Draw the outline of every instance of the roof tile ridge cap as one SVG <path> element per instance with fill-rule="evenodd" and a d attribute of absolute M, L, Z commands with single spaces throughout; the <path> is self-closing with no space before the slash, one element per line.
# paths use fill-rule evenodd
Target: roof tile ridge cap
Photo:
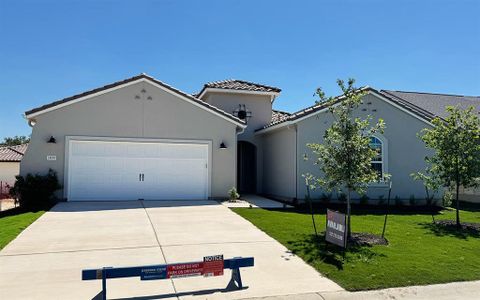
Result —
<path fill-rule="evenodd" d="M 7 150 L 8 149 L 20 155 L 24 156 L 24 153 L 21 152 L 15 149 L 11 146 L 7 146 Z"/>
<path fill-rule="evenodd" d="M 241 83 L 255 85 L 266 88 L 278 90 L 282 91 L 281 90 L 281 89 L 277 87 L 269 85 L 263 84 L 264 83 L 259 83 L 243 80 L 236 79 L 236 81 L 240 82 Z"/>
<path fill-rule="evenodd" d="M 277 112 L 285 114 L 291 115 L 292 113 L 281 110 L 275 109 L 272 108 L 272 112 Z"/>

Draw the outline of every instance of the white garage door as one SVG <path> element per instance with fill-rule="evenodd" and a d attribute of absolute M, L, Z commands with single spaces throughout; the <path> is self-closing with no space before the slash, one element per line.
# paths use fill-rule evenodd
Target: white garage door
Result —
<path fill-rule="evenodd" d="M 194 143 L 104 141 L 97 141 L 69 140 L 68 169 L 68 181 L 67 198 L 74 201 L 85 200 L 135 200 L 139 199 L 152 200 L 203 199 L 208 198 L 208 144 Z"/>

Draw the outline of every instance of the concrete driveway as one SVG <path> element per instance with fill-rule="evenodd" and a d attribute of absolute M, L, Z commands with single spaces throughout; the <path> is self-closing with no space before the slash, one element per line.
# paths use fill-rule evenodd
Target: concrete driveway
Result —
<path fill-rule="evenodd" d="M 93 299 L 101 291 L 101 281 L 81 281 L 81 269 L 108 266 L 129 266 L 193 261 L 200 260 L 207 255 L 224 254 L 225 258 L 240 256 L 254 256 L 255 267 L 242 269 L 242 278 L 246 288 L 240 291 L 226 290 L 230 275 L 228 269 L 224 276 L 207 278 L 195 277 L 169 280 L 141 281 L 137 278 L 107 280 L 109 299 L 152 299 L 179 298 L 218 299 L 231 298 L 235 299 L 318 292 L 328 292 L 342 290 L 338 285 L 322 276 L 276 241 L 224 206 L 212 201 L 134 201 L 130 202 L 82 202 L 60 203 L 36 221 L 0 252 L 0 299 Z"/>

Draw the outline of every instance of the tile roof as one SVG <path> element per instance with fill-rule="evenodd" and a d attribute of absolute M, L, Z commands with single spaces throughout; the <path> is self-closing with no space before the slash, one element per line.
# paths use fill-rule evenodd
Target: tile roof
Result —
<path fill-rule="evenodd" d="M 442 118 L 447 116 L 445 109 L 446 106 L 458 106 L 465 109 L 473 105 L 480 115 L 480 97 L 476 96 L 470 96 L 452 95 L 428 93 L 412 92 L 394 91 L 382 90 L 378 91 L 369 87 L 364 87 L 362 90 L 373 92 L 385 97 L 427 121 L 430 121 L 437 116 Z M 317 104 L 279 118 L 272 116 L 272 120 L 271 123 L 256 131 L 258 131 L 289 121 L 293 121 L 326 108 L 342 100 L 341 96 L 335 98 L 332 102 Z"/>
<path fill-rule="evenodd" d="M 156 79 L 146 74 L 142 73 L 142 74 L 123 80 L 119 81 L 91 90 L 50 103 L 30 110 L 25 112 L 26 116 L 54 107 L 58 105 L 72 101 L 76 99 L 80 98 L 100 92 L 106 90 L 141 79 L 146 79 L 155 83 L 165 88 L 191 100 L 197 103 L 210 110 L 218 113 L 236 122 L 241 124 L 245 124 L 245 122 L 230 114 L 191 95 L 175 88 Z"/>
<path fill-rule="evenodd" d="M 271 123 L 280 122 L 286 119 L 290 116 L 290 113 L 282 111 L 272 109 L 272 116 Z"/>
<path fill-rule="evenodd" d="M 231 79 L 226 80 L 210 82 L 205 84 L 200 92 L 195 95 L 197 96 L 201 95 L 207 88 L 236 90 L 250 91 L 261 92 L 267 92 L 280 93 L 281 89 L 279 88 L 265 85 L 241 80 Z"/>
<path fill-rule="evenodd" d="M 0 162 L 20 162 L 28 146 L 28 144 L 21 144 L 23 145 L 11 146 L 6 146 L 0 147 Z"/>

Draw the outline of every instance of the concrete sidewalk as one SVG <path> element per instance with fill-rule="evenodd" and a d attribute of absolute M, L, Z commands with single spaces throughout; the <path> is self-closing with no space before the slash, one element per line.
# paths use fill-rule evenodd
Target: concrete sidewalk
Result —
<path fill-rule="evenodd" d="M 324 277 L 283 246 L 226 207 L 214 201 L 125 201 L 119 202 L 74 202 L 60 203 L 36 221 L 0 252 L 0 299 L 92 299 L 101 291 L 101 281 L 81 281 L 81 270 L 109 266 L 119 267 L 195 261 L 202 260 L 204 256 L 222 254 L 227 258 L 238 256 L 254 256 L 255 267 L 242 269 L 242 277 L 245 289 L 233 291 L 227 288 L 231 271 L 227 270 L 224 276 L 206 278 L 196 277 L 168 280 L 142 281 L 137 278 L 116 279 L 107 281 L 109 299 L 207 299 L 238 299 L 302 293 L 341 291 L 342 287 Z"/>
<path fill-rule="evenodd" d="M 480 299 L 480 281 L 472 281 L 470 282 L 460 282 L 423 286 L 416 286 L 369 291 L 355 292 L 340 291 L 336 292 L 325 292 L 315 293 L 297 294 L 278 296 L 255 298 L 249 298 L 253 300 L 341 300 L 399 300 L 403 299 L 407 300 L 429 300 L 433 299 L 438 300 L 473 300 Z"/>
<path fill-rule="evenodd" d="M 255 195 L 242 195 L 241 199 L 234 202 L 226 201 L 222 202 L 222 206 L 223 205 L 230 208 L 258 208 L 273 209 L 288 208 L 292 208 L 293 206 L 277 201 L 272 200 L 261 196 Z"/>

